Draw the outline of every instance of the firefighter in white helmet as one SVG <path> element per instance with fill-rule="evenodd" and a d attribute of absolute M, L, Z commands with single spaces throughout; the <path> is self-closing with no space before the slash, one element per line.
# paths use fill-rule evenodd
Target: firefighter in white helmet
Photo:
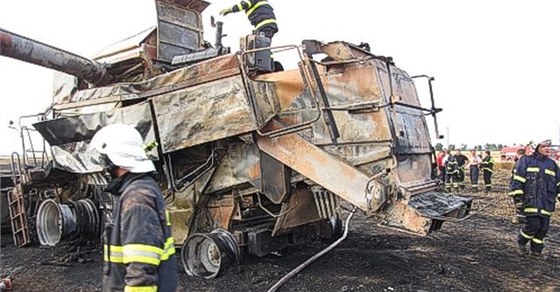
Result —
<path fill-rule="evenodd" d="M 175 251 L 171 234 L 169 218 L 166 212 L 163 197 L 157 184 L 150 174 L 155 171 L 154 163 L 149 160 L 145 151 L 140 133 L 132 126 L 121 124 L 113 124 L 104 127 L 95 134 L 90 143 L 91 147 L 99 152 L 100 162 L 113 178 L 106 189 L 116 198 L 113 208 L 113 221 L 106 224 L 104 238 L 104 262 L 103 291 L 176 291 L 178 282 Z"/>

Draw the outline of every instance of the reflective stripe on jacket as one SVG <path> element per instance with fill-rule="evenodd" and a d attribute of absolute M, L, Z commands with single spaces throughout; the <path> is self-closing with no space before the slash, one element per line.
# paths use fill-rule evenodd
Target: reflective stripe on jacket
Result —
<path fill-rule="evenodd" d="M 278 29 L 275 16 L 273 9 L 270 5 L 267 0 L 244 0 L 239 3 L 232 7 L 232 12 L 245 11 L 249 20 L 255 29 L 257 30 L 261 29 L 265 27 L 273 27 L 277 31 Z"/>
<path fill-rule="evenodd" d="M 491 156 L 488 156 L 484 157 L 480 165 L 481 170 L 489 172 L 493 172 L 494 160 Z"/>
<path fill-rule="evenodd" d="M 104 239 L 104 266 L 103 291 L 128 291 L 132 292 L 157 291 L 176 291 L 178 281 L 175 251 L 169 223 L 167 218 L 162 194 L 156 182 L 147 174 L 134 174 L 129 173 L 122 177 L 114 193 L 118 201 L 115 205 L 113 213 L 114 222 L 106 227 Z"/>
<path fill-rule="evenodd" d="M 511 190 L 510 195 L 514 196 L 523 195 L 525 206 L 524 211 L 527 216 L 536 215 L 549 217 L 555 209 L 555 201 L 560 191 L 560 168 L 553 160 L 538 153 L 535 153 L 531 155 L 522 157 L 517 163 L 517 165 L 510 188 Z"/>

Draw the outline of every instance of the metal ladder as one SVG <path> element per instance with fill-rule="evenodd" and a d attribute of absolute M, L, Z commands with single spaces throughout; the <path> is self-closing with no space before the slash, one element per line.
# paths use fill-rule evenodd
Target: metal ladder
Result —
<path fill-rule="evenodd" d="M 28 228 L 27 216 L 25 207 L 24 198 L 24 194 L 23 189 L 21 184 L 19 184 L 8 192 L 8 196 L 7 196 L 9 208 L 12 231 L 13 236 L 14 244 L 19 247 L 24 246 L 31 243 L 31 239 Z"/>
<path fill-rule="evenodd" d="M 23 184 L 24 177 L 21 172 L 21 165 L 19 155 L 18 153 L 14 152 L 11 157 L 12 161 L 11 165 L 12 175 L 12 182 L 15 187 L 10 190 L 7 195 L 13 239 L 15 245 L 19 247 L 31 243 L 31 239 L 28 227 L 27 217 L 24 199 Z"/>

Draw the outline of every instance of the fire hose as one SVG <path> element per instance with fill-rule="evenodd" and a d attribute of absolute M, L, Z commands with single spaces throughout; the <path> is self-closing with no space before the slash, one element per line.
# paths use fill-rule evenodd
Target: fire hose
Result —
<path fill-rule="evenodd" d="M 335 247 L 347 237 L 349 228 L 349 224 L 350 220 L 356 212 L 355 206 L 350 212 L 345 222 L 344 232 L 341 238 L 336 241 L 323 250 L 313 256 L 303 263 L 301 264 L 283 277 L 275 284 L 267 292 L 274 292 L 287 281 L 298 273 L 310 264 L 331 250 Z"/>

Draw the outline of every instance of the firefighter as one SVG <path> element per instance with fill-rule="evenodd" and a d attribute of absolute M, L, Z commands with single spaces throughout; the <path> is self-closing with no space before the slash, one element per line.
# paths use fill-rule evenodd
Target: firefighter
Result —
<path fill-rule="evenodd" d="M 463 154 L 462 155 L 461 150 L 457 149 L 455 155 L 455 156 L 457 163 L 457 168 L 458 172 L 457 177 L 459 187 L 462 191 L 465 187 L 464 183 L 465 177 L 465 168 L 468 163 L 469 163 L 469 159 Z"/>
<path fill-rule="evenodd" d="M 278 28 L 275 15 L 272 6 L 265 0 L 244 0 L 239 3 L 231 7 L 226 8 L 220 11 L 220 15 L 224 16 L 233 12 L 245 11 L 249 20 L 254 28 L 254 34 L 258 34 L 263 35 L 271 40 L 274 34 L 278 32 Z"/>
<path fill-rule="evenodd" d="M 446 180 L 445 187 L 447 191 L 451 191 L 452 189 L 457 192 L 458 186 L 458 176 L 459 172 L 458 167 L 458 163 L 456 157 L 453 155 L 451 155 L 451 151 L 447 149 L 447 154 L 448 158 L 446 161 Z"/>
<path fill-rule="evenodd" d="M 491 191 L 492 184 L 491 183 L 491 179 L 493 172 L 494 160 L 491 155 L 491 152 L 487 150 L 485 153 L 486 156 L 482 159 L 482 161 L 480 165 L 483 173 L 483 177 L 485 186 L 485 192 L 487 192 Z"/>
<path fill-rule="evenodd" d="M 515 207 L 516 213 L 511 220 L 513 224 L 525 223 L 525 219 L 526 219 L 525 215 L 523 211 L 525 198 L 524 198 L 523 194 L 517 193 L 512 191 L 509 194 L 513 201 Z M 521 148 L 517 150 L 517 157 L 514 159 L 515 163 L 511 173 L 510 188 L 513 184 L 515 175 L 516 175 L 516 169 L 519 162 L 525 155 L 525 148 Z"/>
<path fill-rule="evenodd" d="M 546 140 L 538 144 L 534 153 L 519 160 L 511 187 L 511 192 L 523 196 L 524 200 L 523 210 L 526 217 L 526 222 L 523 228 L 519 232 L 517 240 L 519 251 L 524 254 L 527 252 L 526 245 L 530 241 L 530 255 L 538 258 L 542 258 L 542 251 L 544 247 L 544 239 L 549 229 L 550 223 L 550 217 L 555 208 L 555 201 L 560 199 L 560 169 L 553 159 L 548 158 L 551 142 L 552 141 Z"/>
<path fill-rule="evenodd" d="M 98 153 L 100 163 L 112 178 L 107 187 L 106 191 L 114 195 L 115 201 L 112 219 L 105 225 L 104 246 L 103 291 L 128 291 L 132 292 L 157 291 L 176 291 L 178 281 L 175 251 L 171 234 L 169 218 L 160 189 L 151 175 L 155 170 L 154 164 L 148 158 L 144 148 L 141 135 L 134 127 L 121 124 L 112 124 L 101 129 L 94 136 L 90 144 Z"/>

